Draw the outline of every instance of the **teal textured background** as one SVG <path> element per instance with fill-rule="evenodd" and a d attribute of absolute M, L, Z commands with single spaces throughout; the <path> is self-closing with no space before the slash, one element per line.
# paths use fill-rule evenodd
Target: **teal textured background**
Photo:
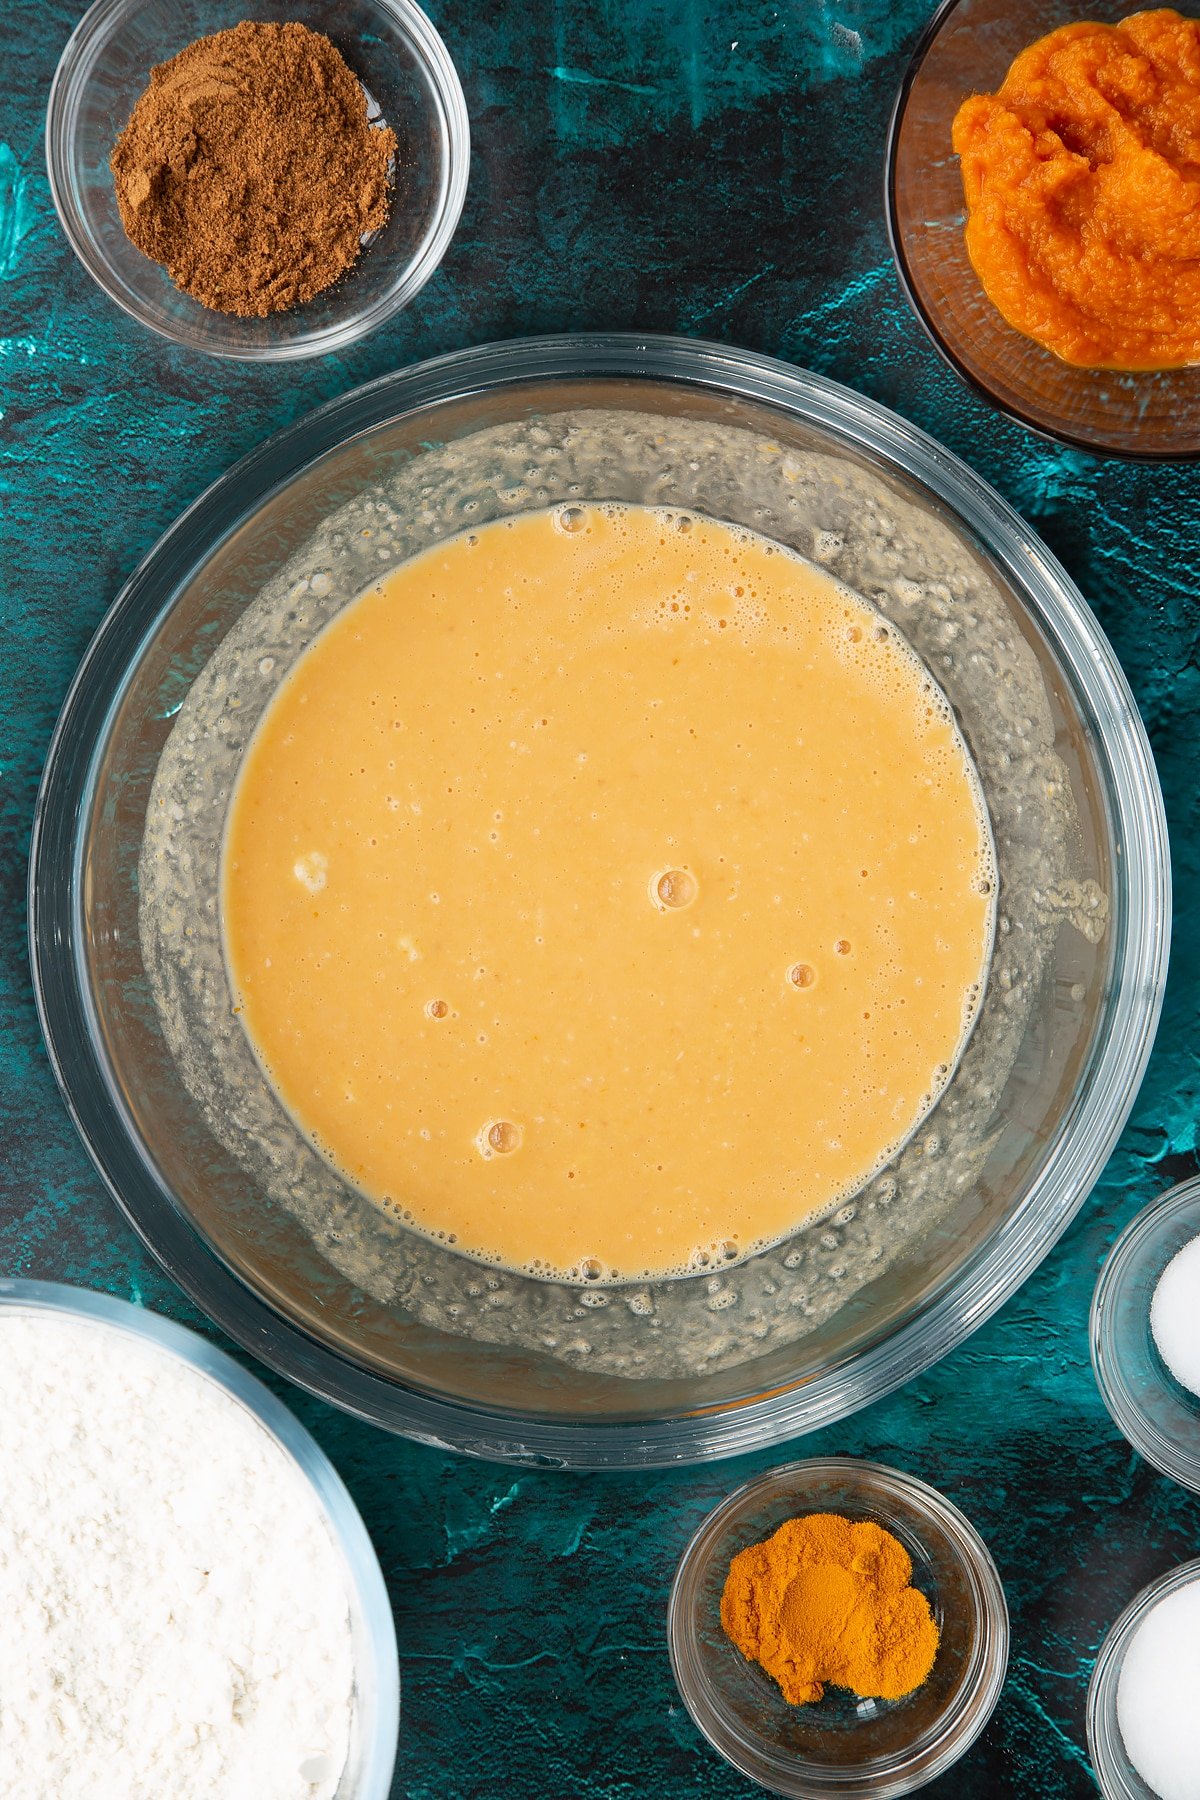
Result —
<path fill-rule="evenodd" d="M 235 458 L 314 405 L 388 369 L 471 342 L 564 327 L 674 330 L 723 339 L 805 364 L 893 406 L 967 459 L 1035 524 L 1088 596 L 1126 667 L 1153 741 L 1168 802 L 1178 895 L 1174 957 L 1162 1031 L 1135 1114 L 1102 1181 L 1067 1237 L 996 1319 L 922 1380 L 795 1450 L 870 1454 L 918 1473 L 959 1502 L 993 1548 L 1013 1609 L 1012 1664 L 1000 1711 L 969 1757 L 928 1792 L 947 1800 L 1021 1794 L 1063 1800 L 1090 1795 L 1082 1706 L 1091 1660 L 1109 1622 L 1144 1581 L 1200 1550 L 1200 1503 L 1153 1473 L 1118 1439 L 1094 1388 L 1087 1357 L 1087 1310 L 1096 1271 L 1117 1230 L 1160 1189 L 1196 1171 L 1197 793 L 1200 468 L 1106 464 L 1046 446 L 990 411 L 941 367 L 899 298 L 880 203 L 885 121 L 925 0 L 739 0 L 722 7 L 699 0 L 473 0 L 431 7 L 462 73 L 475 135 L 471 188 L 461 229 L 442 268 L 406 314 L 342 358 L 257 370 L 180 354 L 114 310 L 75 263 L 50 206 L 41 145 L 45 100 L 57 55 L 82 8 L 56 0 L 6 0 L 0 66 L 0 642 L 0 1271 L 97 1286 L 209 1329 L 141 1249 L 95 1177 L 60 1103 L 38 1035 L 23 939 L 25 860 L 37 780 L 54 718 L 84 644 L 126 577 L 177 513 Z M 420 1800 L 611 1800 L 640 1795 L 725 1800 L 757 1792 L 706 1749 L 676 1699 L 663 1642 L 665 1598 L 677 1555 L 707 1509 L 733 1485 L 789 1449 L 708 1468 L 652 1475 L 561 1477 L 472 1464 L 391 1439 L 272 1379 L 343 1472 L 377 1545 L 395 1603 L 405 1693 L 395 1795 Z"/>

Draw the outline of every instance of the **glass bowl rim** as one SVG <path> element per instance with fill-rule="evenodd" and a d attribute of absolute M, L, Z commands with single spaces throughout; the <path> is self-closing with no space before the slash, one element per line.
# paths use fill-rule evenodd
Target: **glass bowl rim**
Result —
<path fill-rule="evenodd" d="M 35 997 L 52 1068 L 91 1159 L 136 1232 L 203 1312 L 282 1374 L 350 1411 L 425 1442 L 502 1461 L 555 1467 L 668 1466 L 735 1455 L 845 1417 L 920 1373 L 984 1322 L 1033 1270 L 1078 1210 L 1116 1142 L 1144 1073 L 1162 1000 L 1171 912 L 1169 857 L 1162 797 L 1144 728 L 1115 654 L 1065 571 L 1007 503 L 957 458 L 900 417 L 842 386 L 760 355 L 698 340 L 614 333 L 555 336 L 503 342 L 451 353 L 379 378 L 318 408 L 241 459 L 183 512 L 130 577 L 98 628 L 69 689 L 48 752 L 34 816 L 29 869 L 29 938 Z M 388 421 L 442 401 L 551 380 L 650 380 L 709 391 L 786 411 L 916 480 L 986 544 L 1053 648 L 1077 702 L 1094 715 L 1125 884 L 1111 929 L 1124 928 L 1124 954 L 1107 1028 L 1036 1181 L 974 1256 L 911 1319 L 821 1375 L 721 1409 L 699 1407 L 662 1419 L 566 1420 L 493 1412 L 481 1405 L 444 1398 L 367 1371 L 278 1313 L 223 1262 L 180 1215 L 127 1131 L 88 1025 L 79 955 L 83 903 L 72 873 L 92 754 L 107 732 L 119 688 L 181 579 L 253 510 L 322 453 Z M 89 755 L 80 756 L 74 739 L 82 731 Z"/>
<path fill-rule="evenodd" d="M 369 1715 L 359 1714 L 364 1734 L 363 1782 L 354 1800 L 388 1800 L 396 1757 L 400 1712 L 400 1671 L 393 1613 L 381 1566 L 362 1517 L 333 1463 L 299 1419 L 261 1381 L 221 1348 L 193 1329 L 162 1314 L 107 1293 L 62 1282 L 0 1276 L 0 1311 L 45 1311 L 116 1329 L 155 1347 L 203 1375 L 244 1408 L 280 1447 L 303 1481 L 340 1551 L 347 1581 L 352 1585 L 372 1657 L 371 1674 L 377 1697 Z"/>
<path fill-rule="evenodd" d="M 1114 1304 L 1123 1283 L 1140 1256 L 1160 1230 L 1191 1209 L 1196 1213 L 1196 1233 L 1200 1235 L 1200 1175 L 1177 1184 L 1144 1207 L 1117 1237 L 1102 1266 L 1094 1288 L 1089 1323 L 1090 1352 L 1096 1384 L 1110 1417 L 1124 1438 L 1153 1467 L 1191 1492 L 1200 1493 L 1200 1452 L 1189 1452 L 1160 1433 L 1139 1405 L 1125 1380 L 1116 1334 Z M 1164 1370 L 1164 1385 L 1171 1379 Z"/>
<path fill-rule="evenodd" d="M 1102 444 L 1029 417 L 1019 406 L 1000 398 L 987 382 L 964 364 L 926 306 L 914 283 L 897 214 L 897 160 L 899 139 L 912 91 L 928 56 L 951 15 L 971 0 L 940 0 L 920 32 L 900 82 L 888 121 L 883 168 L 883 211 L 892 258 L 901 291 L 924 335 L 945 366 L 969 389 L 995 409 L 1043 441 L 1077 450 L 1099 460 L 1106 457 L 1137 463 L 1192 462 L 1200 459 L 1200 442 L 1194 449 L 1154 449 Z"/>
<path fill-rule="evenodd" d="M 437 270 L 454 236 L 465 203 L 471 160 L 470 122 L 459 74 L 440 33 L 414 0 L 367 0 L 370 5 L 391 16 L 409 39 L 445 118 L 447 139 L 444 173 L 445 193 L 423 229 L 423 241 L 385 294 L 344 321 L 288 339 L 257 345 L 225 345 L 202 340 L 150 315 L 111 278 L 109 260 L 98 246 L 76 202 L 70 175 L 70 150 L 78 107 L 91 73 L 93 53 L 144 0 L 94 0 L 67 40 L 56 66 L 47 99 L 44 146 L 49 186 L 58 220 L 78 261 L 111 301 L 144 328 L 185 349 L 230 361 L 253 362 L 293 361 L 343 350 L 370 333 L 411 302 Z"/>
<path fill-rule="evenodd" d="M 974 1526 L 954 1503 L 920 1478 L 873 1460 L 834 1455 L 806 1459 L 772 1468 L 737 1487 L 707 1515 L 690 1539 L 677 1565 L 668 1603 L 668 1646 L 675 1683 L 693 1723 L 715 1750 L 747 1776 L 797 1800 L 814 1800 L 818 1794 L 861 1796 L 887 1800 L 933 1780 L 959 1759 L 984 1729 L 999 1700 L 1007 1670 L 1011 1626 L 1005 1594 L 992 1554 Z M 778 1751 L 765 1739 L 750 1737 L 711 1704 L 703 1659 L 696 1654 L 691 1621 L 696 1590 L 725 1527 L 750 1513 L 760 1497 L 772 1492 L 795 1497 L 797 1505 L 821 1511 L 822 1483 L 858 1481 L 867 1503 L 874 1494 L 909 1504 L 923 1519 L 935 1521 L 955 1547 L 975 1602 L 975 1639 L 968 1683 L 940 1722 L 939 1742 L 914 1745 L 890 1758 L 887 1766 L 840 1767 Z M 920 1774 L 912 1765 L 920 1749 Z"/>
<path fill-rule="evenodd" d="M 1120 1736 L 1116 1711 L 1119 1680 L 1125 1654 L 1135 1632 L 1159 1600 L 1200 1578 L 1200 1557 L 1172 1568 L 1143 1587 L 1122 1610 L 1100 1645 L 1088 1684 L 1085 1711 L 1086 1734 L 1090 1761 L 1104 1800 L 1139 1800 L 1139 1793 L 1125 1779 L 1123 1767 L 1113 1761 L 1112 1737 L 1116 1734 L 1126 1765 L 1132 1767 Z M 1148 1785 L 1138 1777 L 1143 1792 L 1149 1793 Z"/>

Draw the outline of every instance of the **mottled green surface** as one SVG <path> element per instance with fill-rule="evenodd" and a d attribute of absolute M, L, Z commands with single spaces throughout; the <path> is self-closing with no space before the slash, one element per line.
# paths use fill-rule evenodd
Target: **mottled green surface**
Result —
<path fill-rule="evenodd" d="M 751 0 L 709 11 L 697 0 L 534 0 L 433 8 L 463 75 L 477 143 L 465 220 L 443 268 L 406 315 L 341 359 L 260 372 L 177 354 L 114 311 L 76 264 L 54 220 L 41 155 L 42 116 L 54 61 L 80 9 L 61 0 L 6 0 L 0 71 L 0 349 L 3 654 L 0 658 L 0 859 L 5 927 L 0 965 L 0 1271 L 87 1283 L 201 1324 L 139 1247 L 94 1176 L 60 1104 L 38 1036 L 23 944 L 24 861 L 37 777 L 54 718 L 79 652 L 123 580 L 181 508 L 236 457 L 322 399 L 420 356 L 495 337 L 571 327 L 663 328 L 721 338 L 803 363 L 894 406 L 968 459 L 1034 522 L 1093 603 L 1127 670 L 1155 745 L 1174 837 L 1178 909 L 1172 975 L 1159 1043 L 1135 1115 L 1100 1186 L 1065 1241 L 994 1321 L 926 1378 L 803 1448 L 874 1455 L 918 1473 L 958 1500 L 992 1546 L 1013 1606 L 1013 1659 L 1003 1702 L 983 1740 L 931 1793 L 953 1800 L 1012 1794 L 1060 1800 L 1093 1792 L 1083 1747 L 1083 1697 L 1091 1659 L 1109 1621 L 1145 1580 L 1200 1549 L 1200 1503 L 1150 1472 L 1116 1436 L 1090 1379 L 1085 1324 L 1094 1274 L 1117 1229 L 1158 1190 L 1196 1170 L 1197 779 L 1199 469 L 1106 465 L 1046 447 L 993 414 L 940 367 L 897 294 L 880 210 L 881 156 L 887 109 L 924 8 L 922 0 Z M 663 1609 L 675 1558 L 705 1510 L 735 1482 L 787 1452 L 670 1475 L 562 1478 L 473 1465 L 398 1442 L 290 1392 L 288 1397 L 346 1476 L 376 1542 L 395 1601 L 406 1692 L 396 1794 L 415 1800 L 616 1800 L 619 1795 L 742 1797 L 754 1791 L 703 1746 L 675 1697 L 664 1648 Z"/>

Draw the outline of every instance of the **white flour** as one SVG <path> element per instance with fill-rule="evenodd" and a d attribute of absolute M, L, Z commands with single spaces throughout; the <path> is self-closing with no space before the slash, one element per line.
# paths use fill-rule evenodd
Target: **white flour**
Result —
<path fill-rule="evenodd" d="M 340 1561 L 318 1507 L 293 1464 L 251 1415 L 202 1374 L 124 1331 L 47 1312 L 0 1309 L 0 1790 L 5 1800 L 332 1800 L 348 1753 L 353 1683 L 348 1602 Z"/>

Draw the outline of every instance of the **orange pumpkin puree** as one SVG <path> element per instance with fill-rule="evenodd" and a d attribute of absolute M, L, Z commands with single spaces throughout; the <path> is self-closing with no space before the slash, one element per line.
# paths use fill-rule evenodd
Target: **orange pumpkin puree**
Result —
<path fill-rule="evenodd" d="M 1200 22 L 1165 8 L 1134 14 L 1116 27 L 1083 21 L 1054 30 L 1017 56 L 997 94 L 968 97 L 952 126 L 968 209 L 966 245 L 985 292 L 1010 324 L 1072 364 L 1123 369 L 1168 368 L 1200 362 Z"/>

